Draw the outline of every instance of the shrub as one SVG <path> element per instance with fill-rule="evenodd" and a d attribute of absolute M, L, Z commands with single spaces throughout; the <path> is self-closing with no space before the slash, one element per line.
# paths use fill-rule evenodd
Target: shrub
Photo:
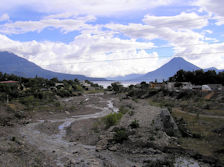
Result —
<path fill-rule="evenodd" d="M 103 120 L 105 122 L 106 128 L 108 128 L 112 126 L 116 125 L 121 118 L 123 114 L 119 112 L 117 113 L 112 113 L 104 117 Z"/>
<path fill-rule="evenodd" d="M 35 100 L 34 96 L 28 96 L 20 99 L 20 103 L 24 104 L 25 105 L 32 105 L 33 104 Z"/>
<path fill-rule="evenodd" d="M 133 120 L 135 121 L 132 121 L 130 125 L 129 125 L 132 129 L 139 128 L 139 122 L 137 120 Z"/>
<path fill-rule="evenodd" d="M 116 128 L 115 131 L 115 133 L 113 137 L 113 140 L 118 143 L 123 143 L 123 141 L 128 140 L 128 135 L 129 137 L 127 130 L 124 128 Z"/>
<path fill-rule="evenodd" d="M 148 138 L 152 141 L 155 141 L 155 137 L 154 136 L 150 136 L 150 138 Z"/>
<path fill-rule="evenodd" d="M 67 90 L 58 90 L 57 93 L 58 96 L 63 97 L 68 97 L 72 96 L 72 92 L 71 92 Z"/>

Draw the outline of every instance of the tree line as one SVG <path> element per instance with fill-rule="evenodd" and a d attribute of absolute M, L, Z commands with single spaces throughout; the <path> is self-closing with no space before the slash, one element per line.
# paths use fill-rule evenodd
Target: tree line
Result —
<path fill-rule="evenodd" d="M 170 77 L 168 81 L 171 82 L 191 82 L 191 83 L 196 85 L 211 84 L 224 84 L 224 72 L 215 73 L 217 72 L 213 70 L 206 71 L 202 70 L 190 71 L 179 70 L 174 76 Z"/>
<path fill-rule="evenodd" d="M 21 77 L 11 74 L 4 74 L 0 72 L 0 82 L 3 81 L 17 81 L 17 83 L 11 84 L 4 83 L 0 83 L 0 101 L 2 101 L 8 98 L 9 100 L 17 98 L 22 98 L 26 97 L 31 96 L 38 99 L 51 99 L 55 97 L 56 95 L 62 97 L 68 97 L 73 96 L 77 94 L 79 94 L 87 89 L 86 87 L 82 85 L 80 81 L 76 79 L 72 80 L 58 80 L 57 78 L 47 79 L 36 76 L 35 78 L 29 78 Z M 101 89 L 101 87 L 97 84 L 91 83 L 93 82 L 85 81 L 87 82 L 93 87 Z M 63 87 L 58 87 L 57 88 L 56 83 L 62 83 Z"/>

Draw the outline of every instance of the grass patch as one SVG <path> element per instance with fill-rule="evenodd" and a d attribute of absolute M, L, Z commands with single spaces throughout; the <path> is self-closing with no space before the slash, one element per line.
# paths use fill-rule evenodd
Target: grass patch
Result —
<path fill-rule="evenodd" d="M 110 127 L 115 125 L 119 122 L 123 115 L 121 112 L 117 112 L 119 113 L 112 113 L 104 117 L 103 118 L 104 124 L 105 122 L 106 129 L 108 129 Z"/>
<path fill-rule="evenodd" d="M 224 148 L 224 143 L 223 136 L 219 136 L 218 134 L 213 132 L 213 130 L 224 126 L 224 119 L 219 118 L 219 119 L 216 118 L 200 117 L 200 115 L 191 115 L 187 113 L 183 113 L 176 109 L 172 111 L 173 116 L 178 119 L 183 118 L 187 125 L 186 126 L 192 133 L 199 134 L 203 137 L 199 139 L 197 138 L 179 138 L 179 142 L 180 142 L 182 147 L 184 148 L 193 150 L 203 155 L 212 156 L 217 158 L 224 162 L 224 156 L 221 154 L 215 153 L 220 149 Z"/>
<path fill-rule="evenodd" d="M 88 90 L 83 93 L 87 94 L 91 94 L 104 93 L 104 90 L 102 89 L 98 89 L 94 90 Z"/>
<path fill-rule="evenodd" d="M 161 104 L 158 102 L 156 102 L 151 99 L 149 99 L 149 105 L 159 107 L 161 107 Z"/>
<path fill-rule="evenodd" d="M 203 110 L 202 112 L 209 115 L 223 116 L 224 116 L 224 110 L 220 110 L 211 109 L 207 110 Z"/>

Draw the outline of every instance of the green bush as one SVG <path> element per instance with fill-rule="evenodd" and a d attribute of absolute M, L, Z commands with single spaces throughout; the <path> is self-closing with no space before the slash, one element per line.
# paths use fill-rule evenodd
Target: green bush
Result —
<path fill-rule="evenodd" d="M 117 113 L 112 113 L 104 117 L 103 120 L 105 122 L 106 128 L 108 128 L 117 124 L 120 119 L 121 119 L 123 114 L 119 112 Z"/>
<path fill-rule="evenodd" d="M 135 121 L 132 121 L 130 125 L 129 125 L 132 129 L 139 128 L 139 122 L 137 120 L 133 120 Z"/>
<path fill-rule="evenodd" d="M 113 140 L 118 143 L 123 143 L 123 141 L 128 140 L 128 135 L 129 137 L 127 130 L 124 128 L 117 128 L 113 131 L 115 131 L 115 133 L 113 137 Z"/>
<path fill-rule="evenodd" d="M 35 100 L 34 96 L 28 96 L 20 99 L 20 103 L 24 104 L 25 105 L 29 105 L 33 104 Z"/>
<path fill-rule="evenodd" d="M 67 90 L 58 90 L 57 93 L 58 96 L 63 97 L 68 97 L 72 96 L 72 92 Z"/>

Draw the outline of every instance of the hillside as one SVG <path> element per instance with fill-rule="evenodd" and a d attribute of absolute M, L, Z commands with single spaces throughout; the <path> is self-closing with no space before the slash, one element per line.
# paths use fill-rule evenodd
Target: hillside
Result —
<path fill-rule="evenodd" d="M 87 77 L 83 75 L 77 75 L 67 74 L 55 72 L 48 70 L 46 70 L 31 62 L 12 53 L 6 52 L 0 52 L 0 72 L 4 73 L 13 74 L 24 77 L 31 77 L 31 78 L 36 76 L 46 78 L 48 79 L 56 77 L 57 78 L 60 80 L 66 79 L 67 80 L 72 80 L 76 78 L 76 79 L 83 80 L 97 81 L 98 80 L 106 80 L 102 78 L 93 78 Z"/>
<path fill-rule="evenodd" d="M 180 57 L 175 57 L 177 58 L 174 58 L 170 61 L 161 67 L 154 71 L 150 72 L 146 74 L 141 77 L 135 79 L 133 80 L 146 81 L 154 81 L 156 78 L 159 81 L 166 80 L 170 77 L 172 76 L 178 71 L 182 69 L 185 71 L 192 71 L 200 69 L 200 68 L 191 63 Z"/>

